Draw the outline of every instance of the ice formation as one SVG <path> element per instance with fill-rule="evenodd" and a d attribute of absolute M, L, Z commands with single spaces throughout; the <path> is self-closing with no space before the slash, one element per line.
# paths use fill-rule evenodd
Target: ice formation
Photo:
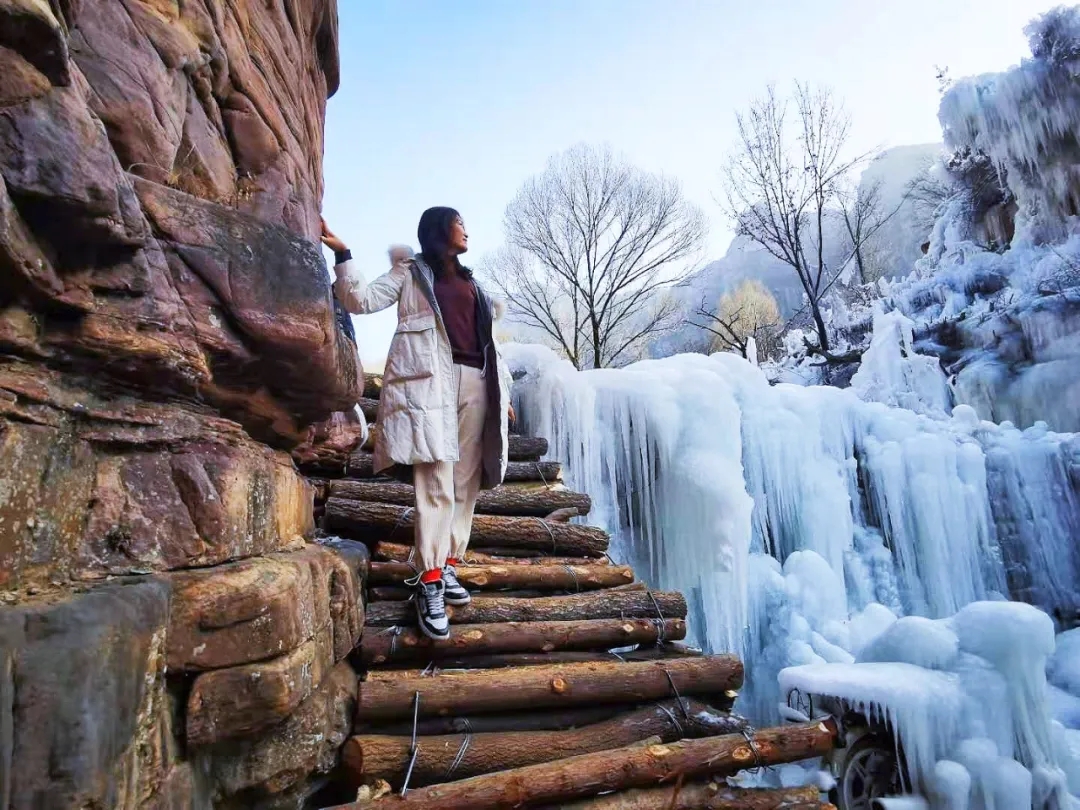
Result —
<path fill-rule="evenodd" d="M 1034 21 L 1027 30 L 1033 57 L 1008 71 L 958 81 L 943 97 L 939 115 L 947 145 L 957 149 L 967 147 L 992 157 L 1006 175 L 1021 204 L 1021 213 L 1049 236 L 1062 233 L 1057 226 L 1080 209 L 1080 167 L 1077 163 L 1076 123 L 1080 118 L 1080 8 L 1059 8 Z"/>
<path fill-rule="evenodd" d="M 1080 8 L 1054 10 L 1028 27 L 1033 57 L 1007 72 L 958 82 L 943 98 L 940 115 L 952 158 L 934 172 L 946 192 L 924 256 L 908 276 L 850 289 L 825 303 L 838 354 L 852 345 L 867 349 L 848 389 L 819 386 L 821 358 L 807 357 L 797 329 L 784 336 L 790 359 L 757 365 L 731 355 L 681 355 L 612 371 L 579 372 L 543 348 L 517 345 L 505 350 L 519 378 L 514 395 L 526 429 L 552 439 L 552 456 L 566 462 L 570 484 L 593 496 L 595 520 L 613 532 L 612 555 L 636 566 L 654 586 L 688 593 L 693 640 L 709 649 L 738 651 L 748 672 L 739 707 L 760 723 L 801 716 L 783 701 L 791 688 L 844 700 L 888 724 L 903 745 L 908 778 L 934 810 L 1057 810 L 1080 805 L 1080 728 L 1080 629 L 1053 635 L 1080 617 L 1080 188 Z M 802 777 L 787 767 L 775 777 L 788 784 Z"/>
<path fill-rule="evenodd" d="M 879 318 L 881 333 L 864 362 L 863 382 L 851 389 L 769 383 L 761 369 L 732 354 L 686 355 L 637 363 L 625 369 L 579 372 L 543 347 L 511 345 L 504 349 L 517 378 L 513 396 L 526 431 L 551 438 L 551 456 L 566 462 L 569 483 L 594 497 L 591 518 L 613 533 L 612 556 L 635 565 L 655 588 L 678 588 L 689 595 L 693 641 L 711 650 L 739 651 L 749 672 L 740 707 L 759 722 L 777 722 L 786 688 L 793 685 L 854 698 L 895 721 L 920 781 L 948 794 L 952 741 L 987 740 L 998 760 L 1018 763 L 985 772 L 958 763 L 973 782 L 972 796 L 1004 796 L 1026 777 L 1032 789 L 1060 798 L 1077 740 L 1051 722 L 1051 709 L 1065 704 L 1080 721 L 1080 691 L 1065 673 L 1049 689 L 1039 668 L 1053 649 L 1053 623 L 1043 611 L 1005 600 L 1017 592 L 1057 616 L 1072 616 L 1080 602 L 1080 572 L 1070 538 L 1080 536 L 1080 504 L 1071 477 L 1078 438 L 1034 427 L 1025 431 L 980 420 L 969 406 L 951 407 L 933 374 L 911 346 L 910 323 L 896 316 Z M 1080 667 L 1064 660 L 1056 671 L 1080 676 Z M 1002 785 L 988 783 L 1008 771 L 1016 777 Z"/>

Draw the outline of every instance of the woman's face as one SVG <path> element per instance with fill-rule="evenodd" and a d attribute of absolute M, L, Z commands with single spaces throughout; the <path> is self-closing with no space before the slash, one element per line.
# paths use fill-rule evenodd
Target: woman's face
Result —
<path fill-rule="evenodd" d="M 461 217 L 457 217 L 451 222 L 448 243 L 449 252 L 453 255 L 459 255 L 467 252 L 468 248 L 468 235 Z"/>

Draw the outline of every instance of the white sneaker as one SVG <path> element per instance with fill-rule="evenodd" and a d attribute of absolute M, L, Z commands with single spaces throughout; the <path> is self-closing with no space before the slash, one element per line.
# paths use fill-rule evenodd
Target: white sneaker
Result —
<path fill-rule="evenodd" d="M 428 637 L 434 640 L 443 640 L 448 638 L 450 634 L 448 617 L 446 611 L 445 586 L 442 580 L 436 580 L 429 583 L 417 582 L 413 598 L 416 606 L 417 621 L 422 632 Z"/>
<path fill-rule="evenodd" d="M 456 567 L 448 564 L 442 569 L 442 578 L 445 588 L 445 602 L 448 604 L 458 606 L 469 604 L 471 600 L 471 594 L 460 583 L 456 574 Z"/>

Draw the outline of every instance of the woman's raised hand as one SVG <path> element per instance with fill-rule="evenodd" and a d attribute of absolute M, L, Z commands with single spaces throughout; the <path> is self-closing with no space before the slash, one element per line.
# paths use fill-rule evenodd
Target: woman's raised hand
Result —
<path fill-rule="evenodd" d="M 322 227 L 321 240 L 324 244 L 336 253 L 340 253 L 347 250 L 346 244 L 329 229 L 324 219 L 321 219 L 321 229 Z"/>

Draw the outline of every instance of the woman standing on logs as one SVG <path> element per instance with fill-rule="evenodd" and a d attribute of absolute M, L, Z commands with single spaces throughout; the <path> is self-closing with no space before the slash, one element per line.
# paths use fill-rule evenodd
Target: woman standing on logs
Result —
<path fill-rule="evenodd" d="M 387 355 L 377 421 L 379 426 L 374 456 L 374 472 L 395 468 L 397 475 L 411 470 L 415 491 L 415 538 L 421 573 L 407 584 L 415 586 L 414 600 L 420 629 L 435 641 L 450 637 L 445 604 L 465 605 L 471 596 L 456 578 L 456 564 L 465 557 L 477 492 L 501 484 L 507 466 L 508 422 L 514 418 L 509 396 L 511 380 L 493 337 L 493 322 L 501 317 L 504 307 L 482 290 L 458 257 L 468 250 L 468 237 L 461 216 L 452 208 L 436 207 L 423 212 L 418 229 L 421 255 L 391 251 L 392 270 L 370 283 L 354 268 L 348 247 L 323 224 L 322 242 L 335 252 L 335 295 L 351 314 L 375 313 L 397 303 L 398 324 Z"/>

